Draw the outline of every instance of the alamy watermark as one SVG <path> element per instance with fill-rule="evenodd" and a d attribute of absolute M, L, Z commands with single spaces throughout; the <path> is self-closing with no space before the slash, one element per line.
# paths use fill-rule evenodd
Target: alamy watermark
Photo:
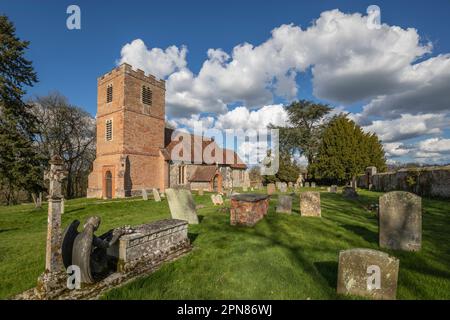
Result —
<path fill-rule="evenodd" d="M 175 142 L 170 154 L 172 161 L 194 164 L 212 164 L 239 165 L 243 164 L 251 166 L 259 165 L 261 175 L 273 175 L 278 172 L 279 164 L 279 129 L 250 129 L 246 130 L 240 129 L 228 129 L 224 130 L 212 129 L 205 130 L 201 124 L 196 124 L 193 129 L 193 134 L 186 131 L 176 130 L 172 133 L 171 141 Z"/>
<path fill-rule="evenodd" d="M 375 5 L 370 5 L 367 9 L 368 18 L 367 19 L 367 27 L 370 29 L 377 29 L 377 30 L 381 28 L 381 10 L 379 6 Z"/>
<path fill-rule="evenodd" d="M 367 290 L 381 289 L 381 271 L 379 266 L 375 265 L 371 265 L 367 267 L 367 274 L 369 275 L 367 279 Z"/>
<path fill-rule="evenodd" d="M 69 14 L 66 21 L 66 25 L 69 30 L 80 30 L 81 28 L 81 10 L 79 6 L 77 5 L 69 5 L 66 10 L 66 13 Z"/>

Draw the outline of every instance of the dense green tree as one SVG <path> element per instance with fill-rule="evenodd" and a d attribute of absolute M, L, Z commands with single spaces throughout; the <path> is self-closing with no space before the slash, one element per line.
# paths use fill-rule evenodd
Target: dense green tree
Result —
<path fill-rule="evenodd" d="M 36 132 L 36 119 L 31 112 L 31 106 L 23 102 L 22 98 L 25 93 L 24 87 L 33 85 L 38 80 L 31 64 L 23 55 L 29 44 L 27 41 L 21 41 L 15 34 L 15 28 L 6 16 L 0 16 L 0 181 L 7 204 L 15 202 L 14 194 L 18 190 L 25 190 L 31 192 L 39 192 L 42 188 L 42 160 L 37 154 L 33 144 L 33 139 Z"/>
<path fill-rule="evenodd" d="M 274 175 L 266 175 L 262 176 L 264 184 L 271 183 L 279 181 L 284 182 L 293 182 L 295 183 L 299 175 L 301 169 L 296 162 L 292 160 L 290 154 L 280 154 L 279 161 L 279 167 L 278 172 Z"/>
<path fill-rule="evenodd" d="M 316 180 L 326 180 L 330 182 L 344 183 L 348 182 L 359 174 L 364 172 L 365 168 L 369 166 L 376 166 L 381 172 L 385 169 L 386 165 L 383 148 L 376 135 L 366 133 L 353 121 L 349 119 L 344 114 L 333 118 L 324 131 L 318 153 L 314 163 L 309 167 L 309 171 Z"/>
<path fill-rule="evenodd" d="M 273 127 L 279 129 L 280 145 L 280 153 L 293 155 L 296 154 L 304 155 L 307 159 L 309 163 L 313 163 L 319 147 L 321 134 L 326 123 L 325 117 L 332 109 L 330 106 L 305 100 L 299 100 L 301 101 L 296 101 L 285 107 L 288 115 L 288 123 L 284 127 Z"/>

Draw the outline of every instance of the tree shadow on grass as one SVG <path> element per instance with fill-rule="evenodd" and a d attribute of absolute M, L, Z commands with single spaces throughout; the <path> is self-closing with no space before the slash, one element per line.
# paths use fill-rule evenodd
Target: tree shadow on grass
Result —
<path fill-rule="evenodd" d="M 200 233 L 196 233 L 188 232 L 188 237 L 190 241 L 191 244 L 193 244 L 198 236 L 199 234 Z"/>
<path fill-rule="evenodd" d="M 322 277 L 326 280 L 330 287 L 335 288 L 336 288 L 337 284 L 338 264 L 336 261 L 323 261 L 321 262 L 315 262 L 314 265 Z"/>
<path fill-rule="evenodd" d="M 72 210 L 67 210 L 63 213 L 65 214 L 69 214 L 74 212 L 81 211 L 85 210 L 85 207 L 79 207 L 81 208 L 70 209 Z"/>
<path fill-rule="evenodd" d="M 356 234 L 360 236 L 365 240 L 370 243 L 378 244 L 378 233 L 372 231 L 365 227 L 356 225 L 344 224 L 340 226 L 351 232 Z"/>
<path fill-rule="evenodd" d="M 0 229 L 0 233 L 12 231 L 18 230 L 20 228 L 12 228 L 8 229 Z"/>

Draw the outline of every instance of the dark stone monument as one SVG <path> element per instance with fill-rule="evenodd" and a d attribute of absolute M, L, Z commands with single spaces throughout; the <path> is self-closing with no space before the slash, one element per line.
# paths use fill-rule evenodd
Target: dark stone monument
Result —
<path fill-rule="evenodd" d="M 292 197 L 287 195 L 279 195 L 278 197 L 278 201 L 276 209 L 277 214 L 278 213 L 284 213 L 291 214 L 292 208 Z"/>

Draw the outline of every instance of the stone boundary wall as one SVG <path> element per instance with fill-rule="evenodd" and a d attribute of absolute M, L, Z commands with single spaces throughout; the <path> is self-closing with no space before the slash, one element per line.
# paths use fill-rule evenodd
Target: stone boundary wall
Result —
<path fill-rule="evenodd" d="M 357 179 L 358 187 L 365 188 L 369 188 L 372 190 L 386 192 L 395 190 L 412 192 L 421 196 L 430 197 L 434 197 L 450 199 L 450 166 L 446 166 L 444 167 L 420 168 L 402 169 L 395 172 L 377 173 L 370 177 L 368 174 L 359 175 Z"/>

